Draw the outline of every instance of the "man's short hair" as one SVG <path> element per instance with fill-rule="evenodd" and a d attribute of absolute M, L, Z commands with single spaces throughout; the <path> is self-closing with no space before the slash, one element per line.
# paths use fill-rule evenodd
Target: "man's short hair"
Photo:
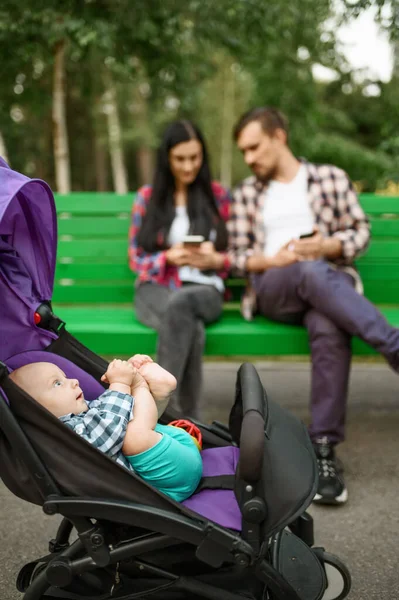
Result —
<path fill-rule="evenodd" d="M 233 135 L 236 142 L 241 132 L 245 126 L 254 121 L 257 121 L 261 124 L 263 131 L 270 135 L 274 133 L 276 129 L 281 129 L 285 131 L 288 140 L 288 118 L 280 111 L 273 107 L 256 107 L 251 109 L 241 116 L 233 130 Z"/>

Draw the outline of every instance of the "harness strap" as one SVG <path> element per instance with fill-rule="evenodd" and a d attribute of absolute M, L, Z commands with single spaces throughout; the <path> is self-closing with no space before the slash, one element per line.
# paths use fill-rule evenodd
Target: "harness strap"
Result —
<path fill-rule="evenodd" d="M 205 489 L 215 489 L 234 490 L 235 478 L 235 474 L 226 474 L 224 475 L 219 475 L 202 477 L 198 486 L 195 492 L 195 494 Z"/>

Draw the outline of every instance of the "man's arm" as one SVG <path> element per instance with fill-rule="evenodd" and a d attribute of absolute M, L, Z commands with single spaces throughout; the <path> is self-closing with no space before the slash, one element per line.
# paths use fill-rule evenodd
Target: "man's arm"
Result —
<path fill-rule="evenodd" d="M 324 229 L 329 232 L 329 236 L 322 236 L 317 225 L 315 229 L 315 234 L 309 238 L 292 241 L 292 250 L 298 254 L 303 260 L 315 260 L 322 258 L 344 264 L 350 264 L 366 249 L 370 239 L 370 226 L 368 220 L 361 207 L 356 193 L 350 180 L 344 171 L 336 167 L 330 167 L 331 171 L 329 179 L 334 194 L 326 213 L 331 215 L 328 221 L 324 223 Z M 335 214 L 332 220 L 332 209 Z"/>
<path fill-rule="evenodd" d="M 229 241 L 229 257 L 231 262 L 233 274 L 237 276 L 244 276 L 249 272 L 262 272 L 273 267 L 280 267 L 287 266 L 298 261 L 298 256 L 286 247 L 282 248 L 274 257 L 267 257 L 260 253 L 255 254 L 254 249 L 255 235 L 253 229 L 253 224 L 257 207 L 252 196 L 245 197 L 245 182 L 234 190 L 231 211 L 231 218 L 228 223 Z"/>
<path fill-rule="evenodd" d="M 244 184 L 234 190 L 230 213 L 230 218 L 227 223 L 228 237 L 228 257 L 230 261 L 231 269 L 234 276 L 245 276 L 247 269 L 247 262 L 249 257 L 253 255 L 253 249 L 254 235 L 252 229 L 252 224 L 248 209 L 248 199 L 245 199 Z"/>
<path fill-rule="evenodd" d="M 338 170 L 341 176 L 340 180 L 337 175 L 337 184 L 341 184 L 344 190 L 340 195 L 342 199 L 342 203 L 337 202 L 337 210 L 339 214 L 337 230 L 332 235 L 332 239 L 340 241 L 342 246 L 340 261 L 349 264 L 367 249 L 370 239 L 370 226 L 369 221 L 362 208 L 359 202 L 358 197 L 350 180 L 344 171 Z"/>
<path fill-rule="evenodd" d="M 284 267 L 299 261 L 299 256 L 292 250 L 284 247 L 279 250 L 279 252 L 271 257 L 260 255 L 253 255 L 248 258 L 246 264 L 246 268 L 248 272 L 263 272 L 274 267 Z"/>

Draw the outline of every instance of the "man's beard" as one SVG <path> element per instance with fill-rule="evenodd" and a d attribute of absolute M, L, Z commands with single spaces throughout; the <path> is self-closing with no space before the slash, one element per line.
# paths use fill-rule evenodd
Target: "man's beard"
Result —
<path fill-rule="evenodd" d="M 265 173 L 258 174 L 255 170 L 254 173 L 258 180 L 265 184 L 268 184 L 271 180 L 275 179 L 277 172 L 277 167 L 273 166 Z"/>

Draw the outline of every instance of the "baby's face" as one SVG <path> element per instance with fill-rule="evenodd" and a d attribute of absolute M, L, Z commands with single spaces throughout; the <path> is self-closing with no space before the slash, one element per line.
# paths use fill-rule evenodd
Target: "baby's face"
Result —
<path fill-rule="evenodd" d="M 78 379 L 68 379 L 63 371 L 55 365 L 48 363 L 34 363 L 17 370 L 14 378 L 16 383 L 27 392 L 55 416 L 60 417 L 70 413 L 77 414 L 88 410 Z"/>

